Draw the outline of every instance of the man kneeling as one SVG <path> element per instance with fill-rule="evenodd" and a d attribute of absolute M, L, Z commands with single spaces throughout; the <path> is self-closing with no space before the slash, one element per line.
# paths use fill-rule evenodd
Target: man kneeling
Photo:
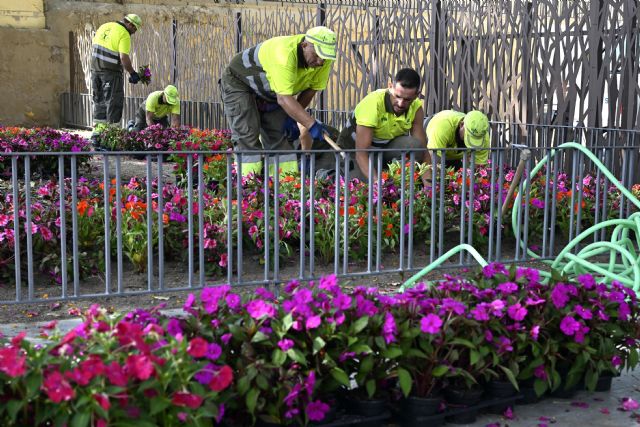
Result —
<path fill-rule="evenodd" d="M 168 85 L 163 91 L 154 91 L 147 97 L 146 101 L 141 104 L 136 114 L 135 124 L 129 122 L 128 131 L 140 131 L 148 127 L 156 124 L 160 124 L 164 127 L 169 127 L 169 115 L 171 115 L 171 127 L 180 127 L 180 101 L 178 91 L 176 87 L 172 85 Z"/>

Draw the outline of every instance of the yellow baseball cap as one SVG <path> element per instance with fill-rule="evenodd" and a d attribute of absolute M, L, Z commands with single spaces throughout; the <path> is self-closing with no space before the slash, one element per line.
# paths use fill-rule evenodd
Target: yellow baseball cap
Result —
<path fill-rule="evenodd" d="M 328 28 L 323 26 L 317 26 L 308 30 L 305 35 L 305 40 L 313 44 L 316 54 L 321 58 L 327 60 L 336 60 L 336 34 Z"/>
<path fill-rule="evenodd" d="M 179 103 L 180 102 L 179 95 L 178 91 L 176 87 L 172 85 L 168 85 L 164 90 L 163 92 L 165 97 L 166 102 L 171 105 L 175 105 Z"/>
<path fill-rule="evenodd" d="M 470 148 L 474 148 L 489 147 L 489 125 L 487 116 L 479 110 L 473 110 L 465 115 L 464 120 L 464 145 Z"/>
<path fill-rule="evenodd" d="M 141 25 L 142 27 L 142 23 L 141 19 L 138 15 L 134 14 L 128 14 L 125 16 L 125 20 L 126 20 L 135 26 L 136 30 L 140 30 Z"/>

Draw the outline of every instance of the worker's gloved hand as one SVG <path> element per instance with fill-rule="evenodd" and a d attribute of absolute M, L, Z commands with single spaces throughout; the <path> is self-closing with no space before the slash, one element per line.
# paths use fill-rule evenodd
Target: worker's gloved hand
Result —
<path fill-rule="evenodd" d="M 324 132 L 326 132 L 326 129 L 323 123 L 317 120 L 316 120 L 312 126 L 309 130 L 309 132 L 313 140 L 322 140 Z"/>
<path fill-rule="evenodd" d="M 288 139 L 292 141 L 298 139 L 300 135 L 300 131 L 298 125 L 296 121 L 290 117 L 287 117 L 283 125 L 283 133 Z"/>
<path fill-rule="evenodd" d="M 129 79 L 128 79 L 130 83 L 135 84 L 136 84 L 140 81 L 140 77 L 138 73 L 134 71 L 135 72 L 131 73 Z"/>

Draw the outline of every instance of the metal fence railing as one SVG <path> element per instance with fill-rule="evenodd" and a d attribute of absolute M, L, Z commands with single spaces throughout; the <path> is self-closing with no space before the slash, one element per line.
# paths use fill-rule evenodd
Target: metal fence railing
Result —
<path fill-rule="evenodd" d="M 277 179 L 237 176 L 232 152 L 145 152 L 145 161 L 130 162 L 129 152 L 10 153 L 2 160 L 11 164 L 10 175 L 0 181 L 0 241 L 0 303 L 41 301 L 40 284 L 49 280 L 58 284 L 46 290 L 48 300 L 194 289 L 219 282 L 240 285 L 275 284 L 292 279 L 309 280 L 331 272 L 341 277 L 408 275 L 434 260 L 456 244 L 470 243 L 488 260 L 519 263 L 533 260 L 527 248 L 545 259 L 552 259 L 566 243 L 588 227 L 609 218 L 625 218 L 632 210 L 631 204 L 579 151 L 560 149 L 539 174 L 530 176 L 534 165 L 554 148 L 532 149 L 532 157 L 525 162 L 523 181 L 529 179 L 532 185 L 517 184 L 516 189 L 523 196 L 515 217 L 499 215 L 520 158 L 519 148 L 502 142 L 490 151 L 490 164 L 479 167 L 470 151 L 463 156 L 464 167 L 457 171 L 442 167 L 425 172 L 415 160 L 423 155 L 418 152 L 404 153 L 402 161 L 392 165 L 373 182 L 349 182 L 349 172 L 326 179 L 309 180 L 316 172 L 316 161 L 321 152 L 299 153 L 301 173 Z M 638 168 L 638 145 L 618 144 L 614 146 L 592 146 L 594 154 L 610 168 L 619 163 L 617 177 L 625 187 L 640 191 L 634 176 Z M 336 165 L 347 166 L 356 153 L 346 150 L 344 159 L 332 151 Z M 472 261 L 462 254 L 444 266 L 464 268 Z M 370 152 L 370 167 L 382 171 L 381 151 Z M 619 141 L 636 141 L 635 131 L 620 131 Z M 278 157 L 265 156 L 264 171 L 274 164 L 278 169 Z M 182 174 L 173 176 L 175 160 L 182 161 Z M 531 126 L 528 138 L 544 132 L 539 126 Z M 593 235 L 593 241 L 609 238 L 605 230 Z M 419 174 L 428 173 L 432 182 L 426 185 Z M 584 129 L 585 139 L 600 132 Z M 513 230 L 521 230 L 517 240 Z"/>

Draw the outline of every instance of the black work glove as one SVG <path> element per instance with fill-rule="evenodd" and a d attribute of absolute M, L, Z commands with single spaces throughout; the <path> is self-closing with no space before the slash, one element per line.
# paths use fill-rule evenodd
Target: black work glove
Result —
<path fill-rule="evenodd" d="M 128 79 L 131 84 L 136 84 L 140 81 L 140 77 L 138 73 L 134 71 L 135 72 L 131 73 L 129 79 Z"/>

